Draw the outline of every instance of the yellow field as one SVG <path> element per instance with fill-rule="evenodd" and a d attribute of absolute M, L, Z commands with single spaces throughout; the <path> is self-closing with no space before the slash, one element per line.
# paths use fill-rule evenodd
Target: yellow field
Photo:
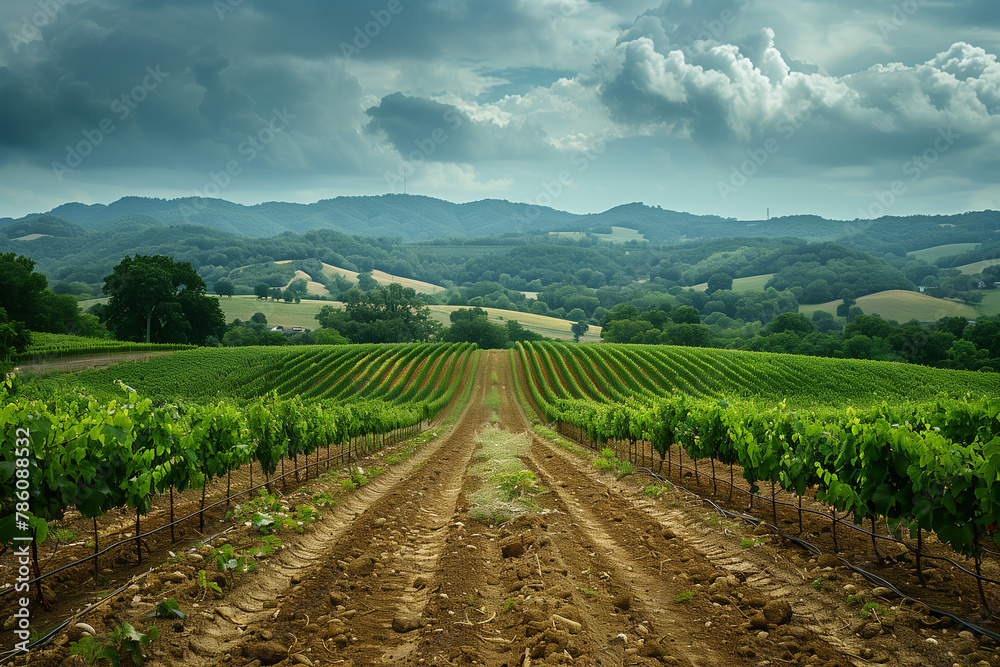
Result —
<path fill-rule="evenodd" d="M 986 268 L 991 266 L 1000 265 L 1000 259 L 990 259 L 964 265 L 957 267 L 961 272 L 961 273 L 971 275 L 980 273 Z"/>
<path fill-rule="evenodd" d="M 536 332 L 547 337 L 566 340 L 572 340 L 573 336 L 570 329 L 572 325 L 571 321 L 528 313 L 492 308 L 482 308 L 488 313 L 490 320 L 500 324 L 510 320 L 516 320 L 526 329 Z M 434 319 L 446 325 L 450 325 L 450 314 L 462 308 L 461 306 L 431 305 L 429 308 Z M 590 329 L 580 340 L 587 342 L 600 342 L 601 327 L 591 325 Z"/>
<path fill-rule="evenodd" d="M 936 246 L 909 253 L 908 254 L 919 260 L 922 260 L 933 264 L 936 260 L 941 258 L 963 254 L 972 251 L 978 247 L 979 243 L 960 243 L 956 244 L 952 244 Z"/>
<path fill-rule="evenodd" d="M 742 278 L 737 278 L 733 280 L 733 292 L 763 291 L 766 285 L 775 274 L 772 273 Z M 707 282 L 693 286 L 692 289 L 699 291 L 703 291 L 707 290 Z"/>
<path fill-rule="evenodd" d="M 236 296 L 231 297 L 218 297 L 225 316 L 227 324 L 236 319 L 247 321 L 257 312 L 264 313 L 270 327 L 281 325 L 287 329 L 297 326 L 314 330 L 320 326 L 315 317 L 324 305 L 343 307 L 341 302 L 304 300 L 300 304 L 257 300 L 255 296 Z M 571 322 L 556 318 L 493 308 L 485 308 L 491 320 L 498 323 L 504 323 L 509 320 L 516 320 L 525 328 L 548 337 L 572 341 Z M 433 318 L 446 326 L 450 325 L 450 313 L 460 308 L 459 306 L 431 305 L 430 310 Z M 589 342 L 600 342 L 601 327 L 593 326 L 581 340 Z M 107 303 L 108 297 L 79 302 L 80 307 L 85 310 L 97 303 Z"/>
<path fill-rule="evenodd" d="M 307 281 L 307 292 L 310 294 L 314 294 L 320 296 L 325 296 L 331 294 L 324 284 L 313 281 L 309 275 L 303 271 L 297 269 L 295 276 L 285 287 L 288 288 L 294 280 L 301 278 Z"/>
<path fill-rule="evenodd" d="M 281 325 L 287 329 L 296 326 L 311 329 L 318 329 L 319 323 L 314 317 L 324 305 L 342 306 L 339 302 L 325 301 L 303 300 L 300 304 L 259 300 L 254 296 L 234 296 L 232 297 L 218 297 L 228 325 L 236 318 L 246 322 L 258 311 L 264 314 L 270 327 Z M 108 303 L 108 297 L 78 302 L 84 311 L 96 303 Z"/>
<path fill-rule="evenodd" d="M 857 304 L 867 315 L 877 314 L 884 318 L 902 323 L 915 319 L 921 322 L 933 322 L 945 317 L 957 316 L 975 319 L 977 315 L 976 309 L 968 305 L 948 300 L 939 299 L 915 292 L 900 290 L 890 290 L 858 298 Z M 810 318 L 815 311 L 822 310 L 836 315 L 837 306 L 843 302 L 838 300 L 822 304 L 800 306 L 800 312 Z"/>
<path fill-rule="evenodd" d="M 410 279 L 392 275 L 379 270 L 373 270 L 372 277 L 381 285 L 388 285 L 394 283 L 398 283 L 405 287 L 411 287 L 418 293 L 431 294 L 435 294 L 446 291 L 446 288 L 417 280 Z M 328 277 L 332 277 L 336 275 L 344 276 L 353 281 L 357 280 L 358 273 L 323 263 L 323 273 Z"/>

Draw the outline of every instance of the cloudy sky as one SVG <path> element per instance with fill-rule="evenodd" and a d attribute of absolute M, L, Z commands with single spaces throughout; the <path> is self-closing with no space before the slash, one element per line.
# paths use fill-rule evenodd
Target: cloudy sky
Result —
<path fill-rule="evenodd" d="M 0 18 L 0 216 L 20 216 L 68 202 L 108 203 L 127 194 L 171 198 L 200 194 L 246 203 L 274 200 L 309 202 L 341 195 L 376 195 L 406 190 L 459 202 L 490 198 L 536 203 L 576 212 L 596 212 L 633 200 L 677 210 L 742 218 L 811 213 L 844 220 L 889 214 L 952 213 L 1000 206 L 1000 4 L 994 0 L 70 0 L 2 0 Z"/>

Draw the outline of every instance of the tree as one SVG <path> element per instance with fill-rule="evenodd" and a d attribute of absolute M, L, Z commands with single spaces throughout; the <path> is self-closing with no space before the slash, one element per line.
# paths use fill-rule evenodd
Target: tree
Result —
<path fill-rule="evenodd" d="M 574 342 L 579 342 L 579 339 L 589 331 L 589 325 L 585 320 L 581 320 L 571 325 L 571 331 L 574 337 Z"/>
<path fill-rule="evenodd" d="M 987 350 L 989 357 L 1000 357 L 1000 320 L 985 317 L 981 317 L 976 320 L 975 325 L 967 328 L 963 334 L 963 339 L 972 342 L 981 350 Z"/>
<path fill-rule="evenodd" d="M 108 304 L 101 312 L 100 319 L 119 340 L 203 344 L 207 336 L 213 335 L 220 339 L 225 333 L 225 319 L 217 298 L 207 296 L 205 283 L 188 262 L 176 263 L 172 258 L 160 255 L 148 256 L 137 255 L 123 259 L 105 279 L 102 291 L 111 297 Z"/>
<path fill-rule="evenodd" d="M 508 331 L 506 327 L 489 322 L 487 312 L 479 308 L 472 309 L 461 309 L 450 314 L 452 325 L 444 331 L 442 338 L 445 342 L 472 342 L 482 349 L 500 349 L 505 347 L 509 340 Z"/>
<path fill-rule="evenodd" d="M 673 311 L 671 318 L 676 324 L 700 324 L 701 322 L 700 314 L 697 309 L 691 306 L 683 306 Z"/>
<path fill-rule="evenodd" d="M 267 320 L 265 315 L 261 312 L 257 312 L 250 318 L 250 322 L 263 326 L 267 326 Z"/>
<path fill-rule="evenodd" d="M 279 301 L 282 297 L 282 289 L 277 287 L 269 289 L 269 295 L 272 301 Z"/>
<path fill-rule="evenodd" d="M 0 254 L 0 307 L 5 310 L 9 321 L 22 322 L 33 330 L 45 330 L 39 328 L 38 304 L 42 293 L 47 289 L 47 278 L 42 274 L 33 271 L 35 263 L 32 259 L 12 253 Z"/>
<path fill-rule="evenodd" d="M 813 332 L 814 328 L 813 324 L 803 314 L 797 313 L 782 313 L 764 329 L 770 334 L 774 334 L 786 332 L 792 332 L 803 336 Z"/>
<path fill-rule="evenodd" d="M 229 278 L 221 278 L 215 282 L 214 287 L 215 293 L 221 296 L 227 296 L 231 298 L 235 293 L 235 285 Z"/>
<path fill-rule="evenodd" d="M 296 278 L 290 282 L 287 289 L 299 296 L 302 296 L 306 294 L 308 289 L 308 282 L 303 278 Z"/>
<path fill-rule="evenodd" d="M 363 292 L 369 292 L 379 288 L 379 284 L 375 280 L 370 272 L 363 272 L 358 275 L 358 289 Z"/>
<path fill-rule="evenodd" d="M 707 283 L 707 293 L 710 294 L 720 290 L 732 290 L 733 286 L 733 278 L 729 275 L 725 273 L 717 273 L 710 277 Z"/>
<path fill-rule="evenodd" d="M 353 343 L 388 343 L 421 342 L 429 340 L 439 332 L 441 325 L 432 319 L 424 301 L 417 297 L 415 290 L 395 283 L 364 293 L 354 288 L 341 296 L 345 304 L 343 311 L 327 305 L 315 317 L 323 327 L 335 329 Z"/>
<path fill-rule="evenodd" d="M 254 293 L 258 300 L 267 300 L 270 293 L 270 287 L 265 283 L 257 283 L 254 287 Z"/>
<path fill-rule="evenodd" d="M 334 329 L 322 328 L 314 332 L 314 340 L 316 344 L 323 345 L 338 345 L 349 344 L 350 341 L 341 335 Z"/>
<path fill-rule="evenodd" d="M 546 340 L 542 334 L 526 329 L 516 320 L 507 320 L 506 325 L 509 342 L 532 342 Z"/>
<path fill-rule="evenodd" d="M 0 307 L 0 372 L 6 372 L 7 363 L 11 356 L 25 352 L 31 344 L 31 335 L 22 322 L 16 321 L 11 321 L 4 309 Z"/>
<path fill-rule="evenodd" d="M 296 297 L 295 293 L 290 289 L 286 289 L 281 293 L 281 297 L 286 303 L 290 303 L 294 301 Z"/>

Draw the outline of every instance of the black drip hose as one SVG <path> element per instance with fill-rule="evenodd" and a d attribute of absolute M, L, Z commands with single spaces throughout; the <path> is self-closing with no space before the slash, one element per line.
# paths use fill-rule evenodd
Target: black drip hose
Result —
<path fill-rule="evenodd" d="M 890 582 L 872 573 L 855 566 L 839 556 L 835 556 L 847 567 L 853 571 L 858 573 L 870 582 L 889 589 L 903 600 L 910 601 L 925 607 L 932 616 L 939 617 L 947 617 L 963 628 L 975 634 L 989 637 L 1000 645 L 1000 634 L 991 631 L 973 624 L 949 612 L 936 608 L 903 593 Z M 648 468 L 637 469 L 648 474 L 657 480 L 661 484 L 668 484 L 672 487 L 699 498 L 705 503 L 712 506 L 719 514 L 727 517 L 741 520 L 753 526 L 764 525 L 773 528 L 778 536 L 787 540 L 818 556 L 822 555 L 822 551 L 814 545 L 800 538 L 783 534 L 778 528 L 759 519 L 727 510 L 721 507 L 713 501 L 661 477 Z"/>

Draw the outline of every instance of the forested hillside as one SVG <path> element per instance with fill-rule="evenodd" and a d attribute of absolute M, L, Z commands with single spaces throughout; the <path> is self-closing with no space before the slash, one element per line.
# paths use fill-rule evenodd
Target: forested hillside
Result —
<path fill-rule="evenodd" d="M 651 242 L 672 244 L 718 238 L 757 237 L 774 239 L 792 237 L 810 241 L 835 241 L 866 252 L 898 254 L 949 243 L 970 242 L 981 243 L 1000 240 L 1000 212 L 986 211 L 950 216 L 883 217 L 876 220 L 833 221 L 810 215 L 796 215 L 760 220 L 740 220 L 678 212 L 634 202 L 592 215 L 578 215 L 550 208 L 500 200 L 487 200 L 457 204 L 428 197 L 409 195 L 388 195 L 371 197 L 343 197 L 306 204 L 269 202 L 248 207 L 218 199 L 190 198 L 169 200 L 128 196 L 109 205 L 67 203 L 47 213 L 91 230 L 107 228 L 108 223 L 132 216 L 155 219 L 167 225 L 196 224 L 257 239 L 289 232 L 301 233 L 324 228 L 361 236 L 390 236 L 407 242 L 449 238 L 467 238 L 545 233 L 557 231 L 604 233 L 614 226 L 636 230 Z M 0 229 L 15 224 L 22 225 L 40 217 L 40 213 L 17 220 L 0 218 Z"/>

